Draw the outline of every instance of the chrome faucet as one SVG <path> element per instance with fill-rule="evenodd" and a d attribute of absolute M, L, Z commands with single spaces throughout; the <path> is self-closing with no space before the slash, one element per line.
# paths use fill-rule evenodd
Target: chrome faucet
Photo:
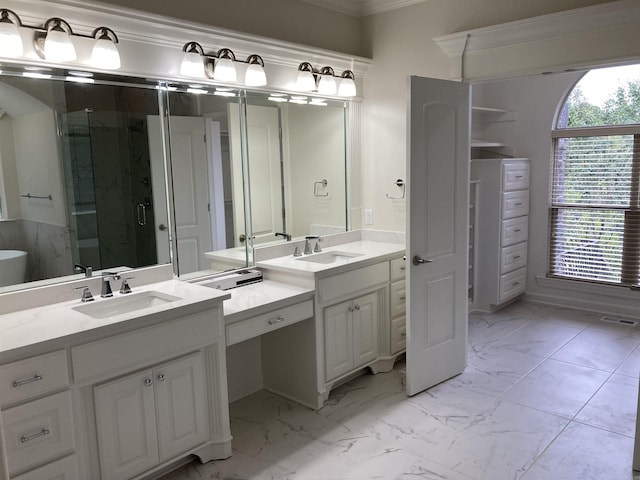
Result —
<path fill-rule="evenodd" d="M 291 235 L 283 232 L 276 232 L 275 235 L 277 237 L 282 236 L 287 242 L 291 241 L 292 238 Z"/>
<path fill-rule="evenodd" d="M 94 299 L 90 290 L 88 286 L 78 286 L 80 287 L 75 287 L 74 290 L 83 290 L 83 292 L 81 300 L 83 303 L 89 302 L 94 300 Z"/>
<path fill-rule="evenodd" d="M 113 294 L 109 280 L 116 280 L 120 279 L 120 274 L 113 272 L 102 272 L 102 283 L 101 298 L 108 298 L 113 296 Z"/>
<path fill-rule="evenodd" d="M 307 235 L 309 236 L 305 236 L 305 241 L 304 254 L 307 255 L 312 253 L 313 252 L 312 248 L 310 244 L 310 240 L 319 240 L 320 237 L 315 235 Z M 317 245 L 316 243 L 316 247 L 317 249 Z"/>
<path fill-rule="evenodd" d="M 80 264 L 75 264 L 74 267 L 74 271 L 83 272 L 85 275 L 85 277 L 92 277 L 92 268 L 91 266 L 87 266 Z"/>

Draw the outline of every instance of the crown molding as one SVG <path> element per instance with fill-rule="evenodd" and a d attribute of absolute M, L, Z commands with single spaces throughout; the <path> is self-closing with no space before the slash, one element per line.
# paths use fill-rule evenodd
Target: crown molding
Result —
<path fill-rule="evenodd" d="M 529 58 L 523 57 L 518 58 L 519 65 L 515 67 L 521 73 L 542 72 L 545 66 L 552 70 L 565 66 L 601 65 L 604 60 L 602 56 L 608 45 L 614 45 L 619 41 L 634 49 L 632 39 L 624 42 L 623 35 L 627 34 L 640 23 L 640 3 L 636 0 L 618 0 L 602 4 L 554 13 L 507 23 L 440 36 L 433 39 L 451 60 L 451 77 L 470 80 L 486 76 L 486 72 L 480 73 L 473 70 L 474 59 L 482 59 L 499 62 L 500 57 L 518 51 L 527 54 Z M 630 61 L 630 52 L 612 46 L 609 59 L 612 63 L 616 61 Z M 566 60 L 560 57 L 565 54 Z"/>
<path fill-rule="evenodd" d="M 401 8 L 411 5 L 424 2 L 428 0 L 301 0 L 301 1 L 345 14 L 357 17 L 361 17 L 376 14 Z"/>

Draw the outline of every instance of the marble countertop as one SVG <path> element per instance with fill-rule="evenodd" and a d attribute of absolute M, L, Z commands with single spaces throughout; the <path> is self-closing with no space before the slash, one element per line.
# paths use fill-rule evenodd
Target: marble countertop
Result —
<path fill-rule="evenodd" d="M 188 283 L 173 279 L 133 288 L 132 294 L 147 291 L 153 291 L 179 298 L 177 300 L 132 311 L 112 315 L 107 318 L 95 318 L 72 308 L 84 305 L 95 305 L 116 300 L 123 296 L 116 292 L 112 298 L 103 299 L 98 296 L 94 302 L 84 304 L 77 299 L 13 312 L 0 315 L 0 356 L 12 353 L 44 343 L 62 339 L 69 341 L 72 337 L 100 330 L 106 330 L 114 326 L 123 326 L 123 322 L 135 322 L 126 326 L 131 328 L 158 320 L 169 319 L 169 315 L 185 315 L 215 307 L 220 302 L 231 297 L 229 293 Z"/>
<path fill-rule="evenodd" d="M 264 281 L 225 291 L 230 294 L 230 298 L 224 301 L 223 307 L 225 320 L 225 324 L 231 324 L 266 312 L 302 301 L 313 298 L 316 290 L 269 280 Z M 201 285 L 207 283 L 202 281 Z"/>
<path fill-rule="evenodd" d="M 363 266 L 397 257 L 405 253 L 405 245 L 401 244 L 372 241 L 356 241 L 325 248 L 320 253 L 295 257 L 291 255 L 256 262 L 256 267 L 292 273 L 306 273 L 318 275 L 339 273 Z M 328 252 L 344 252 L 358 256 L 340 258 L 330 263 L 318 263 L 308 260 Z"/>

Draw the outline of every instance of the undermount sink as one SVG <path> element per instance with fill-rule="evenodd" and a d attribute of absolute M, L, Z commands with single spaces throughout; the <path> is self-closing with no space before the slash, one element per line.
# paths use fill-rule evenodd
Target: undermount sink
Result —
<path fill-rule="evenodd" d="M 180 300 L 180 298 L 157 291 L 145 291 L 106 299 L 101 299 L 95 302 L 86 303 L 71 308 L 83 314 L 99 319 L 126 313 L 156 306 Z"/>
<path fill-rule="evenodd" d="M 337 251 L 329 251 L 310 255 L 301 257 L 296 260 L 315 263 L 326 264 L 334 263 L 335 262 L 347 260 L 364 255 L 360 253 Z"/>

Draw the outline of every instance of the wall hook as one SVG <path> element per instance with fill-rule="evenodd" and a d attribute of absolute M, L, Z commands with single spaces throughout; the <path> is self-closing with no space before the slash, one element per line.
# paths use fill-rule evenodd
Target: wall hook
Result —
<path fill-rule="evenodd" d="M 386 198 L 389 199 L 403 199 L 405 198 L 406 188 L 406 184 L 403 179 L 398 179 L 394 182 L 397 187 L 403 188 L 402 189 L 402 191 L 401 196 L 398 197 L 394 196 L 390 196 L 389 194 L 386 194 Z"/>

